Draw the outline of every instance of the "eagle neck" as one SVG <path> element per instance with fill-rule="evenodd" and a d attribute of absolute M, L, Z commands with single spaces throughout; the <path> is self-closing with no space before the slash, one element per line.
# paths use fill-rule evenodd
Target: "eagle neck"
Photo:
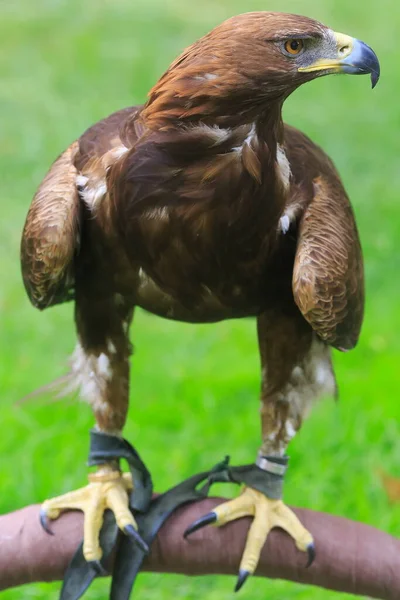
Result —
<path fill-rule="evenodd" d="M 274 159 L 276 159 L 276 152 L 277 146 L 283 144 L 283 140 L 284 130 L 282 116 L 282 103 L 275 103 L 270 105 L 258 115 L 255 121 L 256 134 L 258 138 L 266 143 Z"/>
<path fill-rule="evenodd" d="M 260 216 L 263 214 L 272 228 L 276 227 L 285 205 L 287 192 L 287 185 L 284 181 L 280 171 L 279 158 L 283 155 L 285 156 L 283 148 L 284 140 L 284 127 L 282 117 L 282 103 L 275 102 L 270 104 L 254 121 L 254 125 L 256 141 L 254 145 L 257 149 L 262 171 L 260 181 L 261 183 L 257 194 L 254 195 L 254 202 L 258 203 Z"/>

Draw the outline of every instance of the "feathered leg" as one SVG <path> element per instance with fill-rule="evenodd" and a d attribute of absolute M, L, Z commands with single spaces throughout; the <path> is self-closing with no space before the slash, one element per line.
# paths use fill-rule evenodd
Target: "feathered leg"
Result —
<path fill-rule="evenodd" d="M 223 504 L 194 524 L 186 531 L 186 535 L 208 524 L 219 526 L 244 516 L 254 517 L 247 539 L 239 570 L 239 574 L 235 590 L 239 590 L 247 579 L 256 569 L 260 554 L 270 530 L 278 526 L 292 536 L 299 550 L 308 552 L 307 567 L 312 563 L 315 553 L 312 535 L 302 525 L 296 516 L 281 500 L 283 480 L 287 466 L 286 448 L 300 427 L 303 419 L 317 398 L 325 394 L 334 394 L 336 390 L 329 348 L 319 340 L 294 308 L 286 315 L 274 312 L 265 313 L 258 318 L 258 332 L 262 370 L 261 414 L 262 443 L 255 465 L 242 468 L 234 467 L 230 470 L 231 480 L 244 482 L 246 486 L 239 497 Z"/>
<path fill-rule="evenodd" d="M 133 487 L 132 478 L 129 474 L 120 472 L 119 457 L 127 458 L 126 453 L 128 444 L 122 440 L 122 430 L 126 419 L 129 396 L 129 357 L 131 353 L 128 331 L 132 316 L 132 308 L 126 304 L 122 296 L 112 294 L 97 295 L 95 303 L 89 286 L 85 285 L 81 291 L 77 291 L 76 308 L 76 321 L 79 340 L 72 359 L 71 386 L 80 388 L 81 396 L 92 406 L 96 423 L 96 431 L 107 435 L 96 436 L 96 461 L 91 454 L 88 462 L 97 465 L 96 472 L 89 474 L 89 485 L 81 489 L 44 502 L 41 515 L 42 524 L 48 530 L 48 520 L 57 518 L 63 510 L 78 509 L 84 511 L 84 537 L 83 552 L 86 560 L 96 565 L 102 557 L 102 551 L 99 544 L 99 534 L 103 521 L 103 512 L 109 508 L 114 514 L 118 526 L 122 530 L 144 549 L 149 549 L 137 532 L 137 526 L 129 507 L 129 497 Z M 110 451 L 110 444 L 115 447 L 119 445 L 124 448 L 122 454 Z"/>

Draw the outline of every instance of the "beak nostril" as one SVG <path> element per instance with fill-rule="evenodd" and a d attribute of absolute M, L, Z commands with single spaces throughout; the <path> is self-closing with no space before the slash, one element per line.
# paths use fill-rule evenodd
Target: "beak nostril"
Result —
<path fill-rule="evenodd" d="M 339 48 L 339 54 L 343 56 L 343 55 L 347 55 L 350 51 L 350 47 L 349 45 L 345 45 Z"/>

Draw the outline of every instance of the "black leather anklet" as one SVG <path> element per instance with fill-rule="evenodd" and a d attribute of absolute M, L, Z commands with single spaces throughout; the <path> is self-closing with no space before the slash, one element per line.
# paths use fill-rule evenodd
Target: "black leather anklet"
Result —
<path fill-rule="evenodd" d="M 268 497 L 274 499 L 280 499 L 282 495 L 284 476 L 287 466 L 289 460 L 287 456 L 282 457 L 268 456 L 259 456 L 258 460 L 261 465 L 255 464 L 233 467 L 229 467 L 229 457 L 220 465 L 221 469 L 210 474 L 210 478 L 215 482 L 231 482 L 239 484 L 244 484 L 249 487 L 254 488 Z"/>
<path fill-rule="evenodd" d="M 150 474 L 137 452 L 129 442 L 122 438 L 92 429 L 90 432 L 90 446 L 88 462 L 89 467 L 102 464 L 111 460 L 125 459 L 129 466 L 130 472 L 132 476 L 133 490 L 130 500 L 130 509 L 145 513 L 150 503 L 153 491 L 152 479 Z"/>

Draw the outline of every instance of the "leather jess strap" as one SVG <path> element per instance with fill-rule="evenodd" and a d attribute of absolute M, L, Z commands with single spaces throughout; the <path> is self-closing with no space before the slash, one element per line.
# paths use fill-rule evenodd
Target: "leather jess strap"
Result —
<path fill-rule="evenodd" d="M 261 466 L 254 464 L 235 467 L 229 466 L 229 456 L 208 471 L 196 475 L 186 480 L 157 497 L 152 498 L 152 482 L 150 474 L 136 450 L 124 439 L 92 430 L 88 465 L 98 465 L 111 460 L 125 459 L 128 463 L 132 476 L 134 488 L 130 505 L 142 539 L 150 546 L 162 525 L 179 506 L 206 498 L 212 485 L 217 482 L 228 482 L 247 485 L 274 499 L 281 499 L 284 473 L 287 467 L 288 457 L 281 458 L 265 456 Z M 128 600 L 138 573 L 146 555 L 143 550 L 126 536 L 120 534 L 113 513 L 107 510 L 100 534 L 100 543 L 103 553 L 102 565 L 105 571 L 110 554 L 115 550 L 115 559 L 110 592 L 110 600 Z M 80 544 L 65 574 L 60 600 L 78 600 L 99 574 L 83 557 L 83 543 Z"/>

